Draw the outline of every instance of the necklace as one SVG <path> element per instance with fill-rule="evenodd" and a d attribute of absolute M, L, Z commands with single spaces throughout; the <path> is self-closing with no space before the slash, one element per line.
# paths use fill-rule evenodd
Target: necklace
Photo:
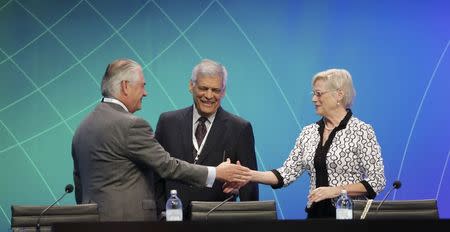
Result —
<path fill-rule="evenodd" d="M 326 130 L 331 131 L 336 127 L 329 128 L 331 127 L 327 127 L 327 125 L 325 121 L 324 122 L 324 126 Z"/>
<path fill-rule="evenodd" d="M 335 128 L 330 128 L 326 126 L 326 124 L 324 124 L 325 126 L 325 129 L 329 131 L 333 130 Z"/>

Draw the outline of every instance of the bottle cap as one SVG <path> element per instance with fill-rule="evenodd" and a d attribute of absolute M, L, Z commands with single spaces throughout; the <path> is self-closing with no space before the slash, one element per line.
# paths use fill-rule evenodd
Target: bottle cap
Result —
<path fill-rule="evenodd" d="M 171 196 L 172 195 L 176 195 L 177 194 L 177 190 L 173 189 L 170 191 Z"/>

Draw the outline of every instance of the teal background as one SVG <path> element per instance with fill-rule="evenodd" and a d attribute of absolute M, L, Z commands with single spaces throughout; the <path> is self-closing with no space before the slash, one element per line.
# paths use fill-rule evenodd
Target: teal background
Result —
<path fill-rule="evenodd" d="M 368 1 L 208 0 L 138 0 L 118 1 L 96 0 L 67 1 L 57 0 L 0 0 L 0 230 L 5 231 L 10 227 L 10 205 L 15 204 L 50 204 L 63 193 L 65 184 L 72 182 L 71 138 L 79 123 L 101 99 L 99 85 L 107 64 L 115 59 L 125 57 L 136 60 L 144 66 L 149 95 L 143 102 L 144 108 L 137 113 L 155 126 L 160 113 L 192 105 L 192 98 L 188 90 L 188 82 L 192 68 L 203 58 L 214 59 L 224 64 L 230 72 L 226 98 L 222 101 L 224 108 L 251 121 L 254 128 L 259 170 L 268 170 L 279 167 L 287 157 L 302 127 L 318 120 L 311 103 L 311 78 L 316 72 L 335 67 L 348 69 L 353 76 L 357 95 L 353 109 L 355 115 L 373 126 L 382 147 L 388 186 L 376 199 L 383 198 L 395 179 L 401 179 L 404 186 L 387 199 L 415 199 L 438 198 L 440 217 L 450 219 L 450 170 L 448 163 L 450 152 L 449 92 L 450 82 L 450 1 L 427 1 Z M 308 176 L 304 175 L 289 187 L 277 190 L 261 185 L 260 199 L 276 199 L 280 219 L 305 219 L 304 209 L 308 188 Z M 61 204 L 75 204 L 72 194 L 62 200 Z"/>

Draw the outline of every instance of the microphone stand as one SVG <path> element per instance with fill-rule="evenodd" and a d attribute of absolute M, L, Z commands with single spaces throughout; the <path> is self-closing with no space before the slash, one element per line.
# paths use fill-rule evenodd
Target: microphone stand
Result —
<path fill-rule="evenodd" d="M 377 205 L 376 211 L 378 212 L 380 207 L 381 207 L 386 200 L 387 198 L 394 189 L 399 189 L 401 187 L 401 183 L 398 179 L 397 181 L 394 181 L 393 186 L 388 192 L 378 206 Z"/>
<path fill-rule="evenodd" d="M 397 181 L 394 181 L 393 185 L 389 190 L 380 203 L 377 207 L 375 211 L 375 215 L 377 215 L 381 206 L 385 202 L 387 198 L 394 189 L 398 189 L 401 187 L 401 183 L 399 180 L 395 180 Z M 368 213 L 373 202 L 373 199 L 371 199 L 367 201 L 362 213 L 360 217 L 361 220 L 364 220 L 366 217 Z"/>
<path fill-rule="evenodd" d="M 73 191 L 73 186 L 69 184 L 70 185 L 67 185 L 65 189 L 65 193 L 52 204 L 44 209 L 40 214 L 37 220 L 36 227 L 36 231 L 39 232 L 40 232 L 40 222 L 41 218 L 44 214 L 45 213 L 52 207 L 57 203 L 65 196 Z"/>
<path fill-rule="evenodd" d="M 208 211 L 205 217 L 205 220 L 208 221 L 208 216 L 215 210 L 230 200 L 236 195 L 233 194 L 219 204 L 211 209 L 211 210 Z"/>

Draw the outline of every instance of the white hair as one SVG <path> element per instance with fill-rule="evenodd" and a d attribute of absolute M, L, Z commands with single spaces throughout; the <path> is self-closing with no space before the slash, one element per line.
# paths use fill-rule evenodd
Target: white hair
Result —
<path fill-rule="evenodd" d="M 207 59 L 203 59 L 201 62 L 194 67 L 192 72 L 191 79 L 191 80 L 194 86 L 198 77 L 209 77 L 214 78 L 221 77 L 222 79 L 222 88 L 225 89 L 227 81 L 227 71 L 225 67 L 221 64 L 215 61 Z"/>
<path fill-rule="evenodd" d="M 105 97 L 117 97 L 120 91 L 120 83 L 125 80 L 132 82 L 138 81 L 138 76 L 136 71 L 140 68 L 140 65 L 136 62 L 132 60 L 128 59 L 118 59 L 109 64 L 102 79 L 101 88 L 102 95 Z"/>
<path fill-rule="evenodd" d="M 329 69 L 318 73 L 313 77 L 312 82 L 313 86 L 319 79 L 325 82 L 325 84 L 329 90 L 340 90 L 343 92 L 344 96 L 342 100 L 343 105 L 348 109 L 352 107 L 353 100 L 356 95 L 356 92 L 353 86 L 351 74 L 347 70 L 343 69 Z"/>

